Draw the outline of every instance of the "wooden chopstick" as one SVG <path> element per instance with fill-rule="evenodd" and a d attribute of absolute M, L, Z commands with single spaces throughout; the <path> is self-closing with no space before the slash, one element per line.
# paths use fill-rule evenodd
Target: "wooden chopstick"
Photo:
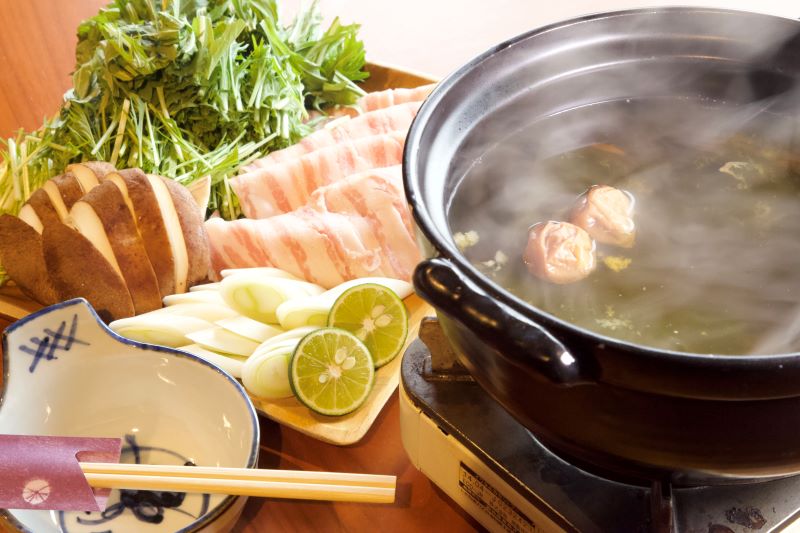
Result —
<path fill-rule="evenodd" d="M 373 503 L 393 503 L 395 495 L 396 476 L 342 473 L 234 468 L 100 463 L 79 463 L 89 483 L 92 487 L 206 493 L 314 500 L 343 501 Z"/>
<path fill-rule="evenodd" d="M 83 462 L 79 464 L 85 474 L 107 474 L 147 475 L 151 476 L 162 475 L 176 477 L 196 477 L 200 476 L 218 479 L 246 479 L 256 481 L 322 483 L 330 483 L 362 486 L 389 487 L 394 487 L 396 483 L 396 476 L 384 475 L 326 472 L 313 472 L 297 470 L 282 470 L 191 466 L 105 463 Z"/>

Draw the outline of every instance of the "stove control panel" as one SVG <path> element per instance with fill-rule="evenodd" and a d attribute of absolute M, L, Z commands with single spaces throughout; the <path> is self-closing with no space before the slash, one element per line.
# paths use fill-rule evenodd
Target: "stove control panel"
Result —
<path fill-rule="evenodd" d="M 412 463 L 471 516 L 493 533 L 540 533 L 564 531 L 564 527 L 558 525 L 521 495 L 513 490 L 509 485 L 456 439 L 438 427 L 434 421 L 416 407 L 401 386 L 400 391 L 400 411 L 401 433 L 404 447 Z"/>

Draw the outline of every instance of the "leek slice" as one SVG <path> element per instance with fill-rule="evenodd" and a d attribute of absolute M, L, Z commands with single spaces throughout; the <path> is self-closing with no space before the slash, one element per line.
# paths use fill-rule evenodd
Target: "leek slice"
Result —
<path fill-rule="evenodd" d="M 238 317 L 224 319 L 216 321 L 216 324 L 227 330 L 252 340 L 256 342 L 261 343 L 284 332 L 284 330 L 277 327 L 260 322 L 244 316 L 236 316 Z"/>
<path fill-rule="evenodd" d="M 189 302 L 187 303 L 180 303 L 168 306 L 161 309 L 146 313 L 146 315 L 155 314 L 177 315 L 194 317 L 203 319 L 211 323 L 221 320 L 233 318 L 241 316 L 235 311 L 231 309 L 226 305 L 220 305 L 209 303 L 200 302 L 196 303 Z"/>
<path fill-rule="evenodd" d="M 229 331 L 219 326 L 213 326 L 209 328 L 192 332 L 186 335 L 190 341 L 210 350 L 220 353 L 249 357 L 255 350 L 259 346 L 257 342 Z"/>
<path fill-rule="evenodd" d="M 212 327 L 211 323 L 196 317 L 173 315 L 159 315 L 154 312 L 133 317 L 121 319 L 110 323 L 109 327 L 118 334 L 124 337 L 141 342 L 166 346 L 177 347 L 191 343 L 187 335 Z"/>
<path fill-rule="evenodd" d="M 163 298 L 164 305 L 169 306 L 187 303 L 203 303 L 224 306 L 226 305 L 221 295 L 216 291 L 194 291 L 196 292 L 181 293 L 169 295 Z"/>
<path fill-rule="evenodd" d="M 316 297 L 309 297 L 289 300 L 278 306 L 275 312 L 277 320 L 282 328 L 289 330 L 305 326 L 311 326 L 324 327 L 327 323 L 328 314 L 335 300 L 329 302 L 321 296 Z"/>
<path fill-rule="evenodd" d="M 276 399 L 289 397 L 293 395 L 289 379 L 289 362 L 300 338 L 288 340 L 273 345 L 271 349 L 257 355 L 251 356 L 245 363 L 242 370 L 242 382 L 246 389 L 252 394 L 259 397 L 269 399 Z"/>
<path fill-rule="evenodd" d="M 264 323 L 277 323 L 276 309 L 282 303 L 289 300 L 322 294 L 325 290 L 318 285 L 292 279 L 266 276 L 257 272 L 243 272 L 224 278 L 220 286 L 220 295 L 229 306 L 243 315 Z M 202 291 L 195 294 L 201 294 L 208 291 Z"/>
<path fill-rule="evenodd" d="M 245 359 L 240 357 L 219 354 L 215 352 L 208 350 L 197 344 L 189 344 L 191 345 L 182 346 L 177 349 L 179 349 L 195 355 L 218 367 L 235 378 L 242 379 L 242 370 Z"/>
<path fill-rule="evenodd" d="M 289 300 L 279 305 L 275 312 L 278 323 L 286 330 L 304 326 L 326 326 L 328 314 L 338 297 L 348 289 L 355 286 L 368 283 L 381 285 L 393 290 L 402 300 L 413 293 L 413 286 L 405 281 L 391 278 L 379 277 L 369 277 L 356 279 L 342 283 L 317 296 Z"/>
<path fill-rule="evenodd" d="M 265 341 L 259 345 L 253 353 L 253 356 L 262 354 L 270 351 L 271 349 L 288 341 L 298 341 L 306 335 L 319 328 L 311 326 L 290 330 Z"/>

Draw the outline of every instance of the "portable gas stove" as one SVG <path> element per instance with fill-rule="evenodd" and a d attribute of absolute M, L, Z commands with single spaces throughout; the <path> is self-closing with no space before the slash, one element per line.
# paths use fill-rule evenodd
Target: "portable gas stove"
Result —
<path fill-rule="evenodd" d="M 605 532 L 758 533 L 800 529 L 800 476 L 745 484 L 688 488 L 674 488 L 657 483 L 647 487 L 625 484 L 594 475 L 563 460 L 546 448 L 485 392 L 458 364 L 434 319 L 425 319 L 419 336 L 404 354 L 400 392 L 401 432 L 404 447 L 414 465 L 489 531 L 530 532 L 554 531 Z"/>

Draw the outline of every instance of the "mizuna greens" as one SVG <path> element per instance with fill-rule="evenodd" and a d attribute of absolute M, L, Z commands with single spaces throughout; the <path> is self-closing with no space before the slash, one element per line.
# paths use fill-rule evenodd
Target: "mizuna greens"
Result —
<path fill-rule="evenodd" d="M 16 214 L 30 194 L 71 162 L 88 159 L 107 160 L 119 168 L 136 167 L 171 178 L 186 185 L 207 175 L 212 181 L 211 210 L 218 210 L 226 219 L 239 216 L 237 201 L 225 180 L 242 164 L 273 150 L 290 145 L 308 132 L 307 110 L 354 103 L 363 92 L 354 82 L 366 78 L 364 46 L 357 38 L 358 25 L 342 25 L 337 19 L 323 32 L 316 2 L 300 13 L 288 27 L 280 26 L 276 0 L 116 0 L 79 26 L 73 89 L 67 92 L 60 112 L 34 133 L 18 132 L 0 151 L 0 213 Z"/>

